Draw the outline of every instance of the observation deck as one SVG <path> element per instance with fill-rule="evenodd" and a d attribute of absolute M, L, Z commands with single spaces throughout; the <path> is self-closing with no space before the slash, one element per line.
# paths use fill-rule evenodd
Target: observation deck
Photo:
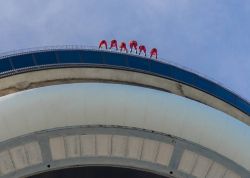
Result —
<path fill-rule="evenodd" d="M 191 71 L 182 68 L 162 60 L 157 60 L 129 53 L 98 49 L 93 47 L 77 46 L 53 46 L 49 47 L 35 48 L 0 54 L 0 78 L 3 78 L 23 73 L 48 69 L 69 68 L 96 68 L 115 69 L 119 70 L 143 73 L 154 76 L 166 79 L 173 82 L 176 87 L 162 86 L 165 84 L 159 83 L 154 83 L 147 81 L 124 79 L 114 79 L 115 77 L 99 79 L 114 82 L 122 82 L 133 83 L 137 85 L 144 85 L 150 87 L 157 88 L 198 101 L 205 104 L 220 110 L 250 125 L 250 103 L 233 92 L 223 87 L 219 84 Z M 0 95 L 4 95 L 13 92 L 13 90 L 22 90 L 22 86 L 13 87 L 9 85 L 5 86 L 3 83 L 0 87 Z M 25 84 L 32 88 L 37 85 Z M 42 86 L 41 82 L 36 86 Z"/>

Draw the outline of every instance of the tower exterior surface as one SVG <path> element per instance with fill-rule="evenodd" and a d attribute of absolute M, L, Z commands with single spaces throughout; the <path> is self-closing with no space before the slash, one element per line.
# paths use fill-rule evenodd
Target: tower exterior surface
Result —
<path fill-rule="evenodd" d="M 250 172 L 250 106 L 249 102 L 214 82 L 199 75 L 176 66 L 156 60 L 136 55 L 104 50 L 87 49 L 75 47 L 55 47 L 57 48 L 39 49 L 19 52 L 6 55 L 0 57 L 0 178 L 26 178 L 54 170 L 59 170 L 76 167 L 97 166 L 118 167 L 144 171 L 167 177 L 180 178 L 192 178 L 196 177 L 213 178 L 250 178 Z"/>

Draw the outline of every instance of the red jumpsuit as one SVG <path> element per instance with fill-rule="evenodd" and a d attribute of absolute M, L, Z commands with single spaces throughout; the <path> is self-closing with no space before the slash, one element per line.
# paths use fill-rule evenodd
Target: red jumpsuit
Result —
<path fill-rule="evenodd" d="M 117 51 L 118 49 L 117 42 L 114 38 L 113 40 L 111 40 L 110 48 L 111 50 L 114 46 L 115 47 Z"/>
<path fill-rule="evenodd" d="M 145 52 L 144 53 L 146 57 L 146 47 L 144 45 L 140 45 L 139 48 L 139 54 L 140 56 L 141 52 Z"/>
<path fill-rule="evenodd" d="M 106 40 L 101 40 L 99 43 L 99 48 L 100 48 L 104 45 L 107 50 L 107 44 Z"/>
<path fill-rule="evenodd" d="M 150 54 L 150 58 L 153 56 L 155 56 L 157 60 L 158 53 L 157 55 L 157 50 L 158 49 L 154 48 L 152 50 L 151 48 Z"/>
<path fill-rule="evenodd" d="M 130 47 L 130 54 L 132 52 L 133 48 L 136 50 L 136 55 L 137 53 L 137 41 L 133 40 L 132 39 L 129 43 Z"/>
<path fill-rule="evenodd" d="M 120 51 L 126 50 L 124 51 L 128 52 L 127 48 L 126 47 L 126 43 L 125 42 L 121 42 L 120 47 Z"/>

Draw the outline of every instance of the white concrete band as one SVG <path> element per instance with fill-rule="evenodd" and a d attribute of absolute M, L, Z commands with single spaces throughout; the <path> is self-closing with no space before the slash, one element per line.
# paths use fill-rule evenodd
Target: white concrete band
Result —
<path fill-rule="evenodd" d="M 240 166 L 228 159 L 210 150 L 205 149 L 198 145 L 166 134 L 133 128 L 129 128 L 116 126 L 97 126 L 78 126 L 46 130 L 11 139 L 0 143 L 0 178 L 26 178 L 30 176 L 45 172 L 79 166 L 107 166 L 122 167 L 151 172 L 168 177 L 189 178 L 199 177 L 200 178 L 248 178 L 250 174 Z"/>

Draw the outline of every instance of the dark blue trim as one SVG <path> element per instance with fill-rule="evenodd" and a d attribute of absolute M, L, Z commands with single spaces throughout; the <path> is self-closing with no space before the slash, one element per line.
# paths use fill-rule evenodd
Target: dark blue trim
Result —
<path fill-rule="evenodd" d="M 243 99 L 237 95 L 213 82 L 206 79 L 198 75 L 166 63 L 164 63 L 147 58 L 119 53 L 115 53 L 106 51 L 80 50 L 67 50 L 63 50 L 43 51 L 36 52 L 36 51 L 26 54 L 18 55 L 1 59 L 0 60 L 0 77 L 3 77 L 27 71 L 37 70 L 49 68 L 53 68 L 76 66 L 105 67 L 103 68 L 114 68 L 141 72 L 159 76 L 180 82 L 196 88 L 216 97 L 237 108 L 248 115 L 250 115 L 250 103 Z"/>

